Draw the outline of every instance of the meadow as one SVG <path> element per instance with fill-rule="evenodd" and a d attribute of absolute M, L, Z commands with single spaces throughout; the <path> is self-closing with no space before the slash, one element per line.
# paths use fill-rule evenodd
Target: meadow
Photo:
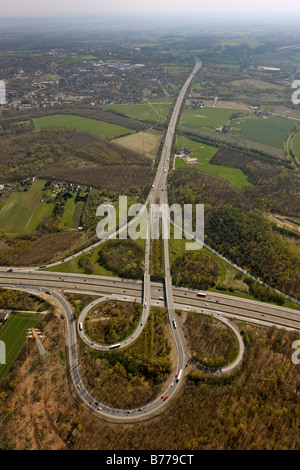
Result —
<path fill-rule="evenodd" d="M 153 100 L 148 103 L 144 103 L 129 105 L 109 105 L 103 106 L 103 109 L 110 110 L 114 110 L 134 119 L 145 120 L 157 122 L 164 122 L 166 119 L 170 109 L 172 102 L 172 100 L 165 98 L 161 98 L 158 100 Z"/>
<path fill-rule="evenodd" d="M 28 191 L 15 191 L 10 195 L 0 213 L 0 228 L 4 229 L 8 233 L 16 233 L 24 231 L 28 228 L 30 224 L 37 223 L 44 215 L 39 204 L 45 183 L 45 181 L 43 180 L 36 179 Z M 33 220 L 36 209 L 37 212 Z"/>
<path fill-rule="evenodd" d="M 135 131 L 117 125 L 91 119 L 83 117 L 72 115 L 52 115 L 34 119 L 34 125 L 36 130 L 40 130 L 46 128 L 54 128 L 58 127 L 74 129 L 79 130 L 77 131 L 87 132 L 102 138 L 114 138 L 118 136 L 129 134 Z"/>
<path fill-rule="evenodd" d="M 161 137 L 161 133 L 157 133 L 153 132 L 137 132 L 137 133 L 115 139 L 114 142 L 127 148 L 135 152 L 146 155 L 152 158 L 155 157 L 158 149 Z"/>
<path fill-rule="evenodd" d="M 84 203 L 83 202 L 79 202 L 75 203 L 75 197 L 74 197 L 67 199 L 65 206 L 64 211 L 62 215 L 60 224 L 60 228 L 65 230 L 74 229 L 78 228 L 80 221 L 80 219 L 84 205 Z"/>
<path fill-rule="evenodd" d="M 293 139 L 292 144 L 292 146 L 294 151 L 297 158 L 298 162 L 300 162 L 300 133 L 299 130 Z"/>
<path fill-rule="evenodd" d="M 0 340 L 5 342 L 6 348 L 6 364 L 0 365 L 0 380 L 9 373 L 15 360 L 17 357 L 25 341 L 27 329 L 35 326 L 39 322 L 40 318 L 37 314 L 17 313 L 11 315 L 5 324 L 0 331 Z"/>
<path fill-rule="evenodd" d="M 239 189 L 247 185 L 251 184 L 246 175 L 240 169 L 224 166 L 211 164 L 210 161 L 217 151 L 216 147 L 209 146 L 203 143 L 193 141 L 184 137 L 179 137 L 177 141 L 177 147 L 185 147 L 190 148 L 194 151 L 192 157 L 199 159 L 199 164 L 192 167 L 200 171 L 217 176 L 227 181 Z M 191 168 L 185 161 L 177 157 L 175 164 L 176 168 Z"/>
<path fill-rule="evenodd" d="M 227 125 L 233 112 L 234 111 L 230 109 L 216 108 L 204 108 L 193 110 L 195 109 L 188 108 L 184 109 L 179 125 L 191 128 L 207 127 L 211 128 L 212 127 L 216 128 L 217 127 Z"/>
<path fill-rule="evenodd" d="M 242 118 L 231 120 L 229 126 L 240 129 L 241 137 L 250 140 L 282 149 L 284 144 L 285 137 L 290 130 L 297 125 L 297 121 L 286 118 L 274 116 L 270 117 L 267 119 L 259 119 L 254 116 Z"/>

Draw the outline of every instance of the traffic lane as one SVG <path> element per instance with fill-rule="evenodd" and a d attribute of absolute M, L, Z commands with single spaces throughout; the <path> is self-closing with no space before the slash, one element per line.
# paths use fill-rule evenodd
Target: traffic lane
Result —
<path fill-rule="evenodd" d="M 249 302 L 244 299 L 233 298 L 230 296 L 219 297 L 213 296 L 209 293 L 206 299 L 197 298 L 195 292 L 186 291 L 177 293 L 179 289 L 175 288 L 175 294 L 176 302 L 182 304 L 186 304 L 190 307 L 202 306 L 202 308 L 207 308 L 207 302 L 210 309 L 224 311 L 224 313 L 233 313 L 240 316 L 242 311 L 258 318 L 256 314 L 267 315 L 277 318 L 276 324 L 280 324 L 279 319 L 285 320 L 289 319 L 299 323 L 299 312 L 291 309 L 280 309 L 280 307 L 264 304 L 254 301 Z M 123 290 L 124 283 L 119 283 L 108 288 L 107 283 L 103 286 L 83 284 L 64 283 L 64 289 L 84 290 L 90 291 L 92 286 L 94 292 L 101 295 L 109 294 L 113 294 L 117 295 L 126 294 L 140 298 L 142 290 L 141 286 L 138 287 L 129 283 L 125 283 L 127 288 Z M 31 287 L 52 288 L 57 288 L 62 289 L 62 285 L 53 281 L 43 282 L 27 281 L 26 284 Z M 152 287 L 151 297 L 157 301 L 161 296 L 165 297 L 163 286 L 157 287 Z M 10 281 L 5 278 L 0 278 L 0 283 L 6 287 L 11 287 Z M 22 284 L 16 284 L 16 288 L 24 284 L 24 278 Z M 297 323 L 294 323 L 293 326 L 298 328 Z M 284 320 L 281 324 L 287 324 Z"/>

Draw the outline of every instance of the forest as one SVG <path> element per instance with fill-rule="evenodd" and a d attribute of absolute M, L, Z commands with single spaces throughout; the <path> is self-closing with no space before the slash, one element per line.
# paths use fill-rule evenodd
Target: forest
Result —
<path fill-rule="evenodd" d="M 33 295 L 26 292 L 21 291 L 17 291 L 10 289 L 6 289 L 0 288 L 0 309 L 17 310 L 29 310 L 33 311 L 40 312 L 47 310 L 53 311 L 53 307 L 46 301 Z"/>
<path fill-rule="evenodd" d="M 141 156 L 118 145 L 82 132 L 64 129 L 45 129 L 39 132 L 31 132 L 22 135 L 2 138 L 0 146 L 0 182 L 5 183 L 18 181 L 31 176 L 39 176 L 46 179 L 57 180 L 79 183 L 105 189 L 121 192 L 135 186 L 137 192 L 147 183 L 151 168 L 151 159 Z"/>
<path fill-rule="evenodd" d="M 176 258 L 172 266 L 171 271 L 173 283 L 178 286 L 184 286 L 192 288 L 205 289 L 215 286 L 218 279 L 219 271 L 217 262 L 209 255 L 200 250 L 201 251 L 187 252 L 181 257 Z"/>
<path fill-rule="evenodd" d="M 280 204 L 280 195 L 272 197 L 282 178 L 293 178 L 289 175 L 280 175 L 265 184 L 272 188 L 269 194 L 265 189 L 264 199 L 261 198 L 262 190 L 255 187 L 241 192 L 213 177 L 191 170 L 177 170 L 170 180 L 170 203 L 205 203 L 205 242 L 232 261 L 268 283 L 296 297 L 300 296 L 300 256 L 297 236 L 284 237 L 277 226 L 266 219 L 262 210 L 270 206 L 274 207 Z M 286 213 L 299 211 L 297 195 L 285 209 Z M 294 184 L 287 189 L 281 187 L 281 191 L 286 195 L 295 192 L 295 186 L 299 183 L 294 179 Z"/>
<path fill-rule="evenodd" d="M 110 271 L 121 277 L 129 279 L 139 279 L 143 278 L 144 270 L 144 250 L 133 240 L 127 239 L 129 240 L 108 240 L 99 251 L 99 264 L 103 266 Z"/>
<path fill-rule="evenodd" d="M 81 342 L 80 347 L 80 361 L 82 365 L 82 375 L 89 388 L 93 389 L 95 395 L 99 397 L 99 401 L 120 408 L 133 407 L 142 405 L 154 398 L 160 391 L 161 385 L 170 373 L 172 364 L 170 356 L 171 345 L 166 333 L 166 326 L 168 319 L 166 310 L 152 307 L 149 319 L 138 339 L 131 345 L 120 351 L 102 352 L 92 350 Z"/>
<path fill-rule="evenodd" d="M 134 331 L 141 316 L 142 310 L 142 305 L 130 302 L 112 301 L 102 302 L 88 313 L 85 319 L 84 326 L 85 331 L 90 338 L 95 342 L 99 344 L 113 344 L 122 341 L 129 336 Z"/>

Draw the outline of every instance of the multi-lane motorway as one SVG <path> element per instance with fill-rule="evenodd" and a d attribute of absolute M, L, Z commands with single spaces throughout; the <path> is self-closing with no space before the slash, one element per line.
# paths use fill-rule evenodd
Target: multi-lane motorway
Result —
<path fill-rule="evenodd" d="M 129 298 L 142 302 L 143 296 L 143 282 L 141 281 L 99 276 L 89 276 L 82 274 L 39 271 L 17 271 L 9 272 L 0 268 L 0 285 L 4 287 L 41 290 L 57 291 L 74 292 L 103 296 L 110 295 L 117 297 L 121 300 Z M 208 292 L 205 298 L 197 297 L 197 290 L 172 286 L 175 308 L 180 308 L 188 311 L 198 307 L 205 313 L 214 313 L 219 316 L 225 315 L 229 318 L 259 323 L 268 326 L 276 326 L 288 329 L 300 331 L 300 311 L 279 306 L 234 296 L 230 296 L 219 293 Z M 150 282 L 150 305 L 167 306 L 164 284 L 155 282 Z"/>
<path fill-rule="evenodd" d="M 239 342 L 239 354 L 234 363 L 223 369 L 223 372 L 229 371 L 242 361 L 244 349 L 243 342 L 237 329 L 229 320 L 234 319 L 249 321 L 262 325 L 279 327 L 300 332 L 300 312 L 294 310 L 241 298 L 214 293 L 207 293 L 205 297 L 198 297 L 196 290 L 173 287 L 170 271 L 168 238 L 164 239 L 165 284 L 153 283 L 150 279 L 150 246 L 152 223 L 152 214 L 150 209 L 147 215 L 147 231 L 145 253 L 145 269 L 143 282 L 116 278 L 66 273 L 58 273 L 38 270 L 38 267 L 30 268 L 0 268 L 0 286 L 37 292 L 45 292 L 59 303 L 63 309 L 67 322 L 70 375 L 79 397 L 95 412 L 106 418 L 122 420 L 140 419 L 159 412 L 166 403 L 176 392 L 181 384 L 187 359 L 179 326 L 176 322 L 175 309 L 192 310 L 217 317 L 233 330 Z M 141 302 L 143 306 L 141 321 L 134 333 L 128 338 L 118 345 L 118 349 L 127 346 L 139 336 L 150 314 L 150 306 L 168 307 L 170 324 L 177 350 L 177 370 L 181 379 L 174 377 L 162 396 L 142 408 L 131 410 L 114 409 L 99 403 L 85 387 L 79 373 L 77 350 L 77 335 L 91 347 L 108 351 L 108 346 L 94 344 L 78 326 L 91 307 L 107 299 L 115 299 Z M 196 64 L 181 90 L 174 107 L 166 135 L 156 175 L 152 187 L 141 212 L 122 229 L 127 229 L 137 218 L 146 214 L 145 208 L 149 205 L 160 203 L 162 205 L 168 203 L 167 182 L 172 144 L 179 115 L 187 90 L 195 75 L 202 66 L 202 61 L 196 58 Z M 95 301 L 82 312 L 77 323 L 70 307 L 61 292 L 74 292 L 99 295 L 99 299 Z M 64 263 L 106 241 L 102 240 L 97 243 L 65 259 Z M 167 221 L 168 215 L 163 212 L 162 217 Z M 49 267 L 62 263 L 52 263 Z"/>

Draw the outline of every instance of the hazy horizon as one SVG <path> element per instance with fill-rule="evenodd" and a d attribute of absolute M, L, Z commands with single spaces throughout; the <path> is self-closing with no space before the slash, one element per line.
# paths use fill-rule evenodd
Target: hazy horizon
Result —
<path fill-rule="evenodd" d="M 232 15 L 247 18 L 249 15 L 258 20 L 260 20 L 262 14 L 266 19 L 283 16 L 300 16 L 300 2 L 297 0 L 253 0 L 249 3 L 245 4 L 239 0 L 227 0 L 225 4 L 223 0 L 212 0 L 209 2 L 204 2 L 200 0 L 163 0 L 126 0 L 126 2 L 119 0 L 110 0 L 110 2 L 105 2 L 102 0 L 86 0 L 83 2 L 80 0 L 54 0 L 46 3 L 35 0 L 29 0 L 25 2 L 22 0 L 13 0 L 10 2 L 5 2 L 1 8 L 0 18 L 15 18 L 26 17 L 24 18 L 45 17 L 51 18 L 60 17 L 74 17 L 78 16 L 87 17 L 90 15 L 116 15 L 120 16 L 124 15 L 171 14 L 169 15 L 180 14 L 186 15 L 197 14 L 208 16 L 211 15 Z"/>
<path fill-rule="evenodd" d="M 15 15 L 15 16 L 0 16 L 0 26 L 27 26 L 31 25 L 35 26 L 44 24 L 57 26 L 61 25 L 82 26 L 87 25 L 120 26 L 130 28 L 134 27 L 139 28 L 154 26 L 167 28 L 178 27 L 206 27 L 213 29 L 218 27 L 229 28 L 232 26 L 257 28 L 274 26 L 284 28 L 289 26 L 294 27 L 299 24 L 300 16 L 294 14 L 284 13 L 261 13 L 258 15 L 254 11 L 248 13 L 236 12 L 219 12 L 215 13 L 208 12 L 202 13 L 198 12 L 194 13 L 188 12 L 154 12 L 150 13 L 140 12 L 115 13 L 109 12 L 82 15 L 76 14 L 70 14 L 30 16 Z"/>

